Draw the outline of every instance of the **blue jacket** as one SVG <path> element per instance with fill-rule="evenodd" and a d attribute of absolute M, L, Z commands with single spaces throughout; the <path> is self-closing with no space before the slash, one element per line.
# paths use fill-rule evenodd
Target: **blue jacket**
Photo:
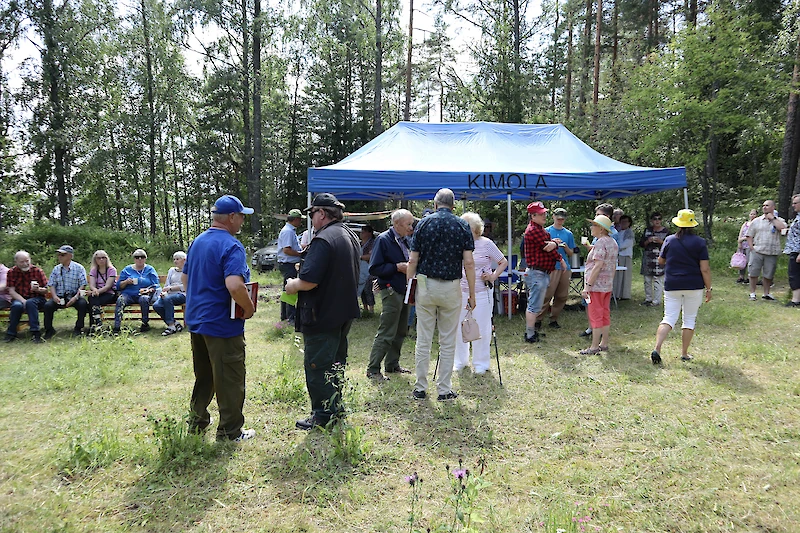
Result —
<path fill-rule="evenodd" d="M 155 269 L 150 265 L 146 264 L 141 274 L 135 270 L 134 265 L 127 265 L 121 272 L 116 283 L 117 290 L 124 294 L 134 297 L 138 297 L 140 289 L 151 287 L 155 288 L 154 294 L 159 294 L 160 290 L 160 282 L 159 277 Z M 138 285 L 128 285 L 124 288 L 120 288 L 120 283 L 129 278 L 139 278 Z"/>
<path fill-rule="evenodd" d="M 400 294 L 404 294 L 406 289 L 406 274 L 397 270 L 396 264 L 408 261 L 401 246 L 396 240 L 394 230 L 390 229 L 380 234 L 376 239 L 372 252 L 369 267 L 369 273 L 378 278 L 378 284 L 383 289 L 391 285 L 394 290 Z"/>

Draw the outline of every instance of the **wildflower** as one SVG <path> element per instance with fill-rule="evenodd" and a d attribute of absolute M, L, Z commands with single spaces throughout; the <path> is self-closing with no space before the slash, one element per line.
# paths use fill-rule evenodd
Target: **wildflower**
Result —
<path fill-rule="evenodd" d="M 413 475 L 407 476 L 405 476 L 405 480 L 409 485 L 413 487 L 418 481 L 421 481 L 418 476 L 417 472 L 414 472 Z"/>
<path fill-rule="evenodd" d="M 466 470 L 462 469 L 457 469 L 453 471 L 453 473 L 454 477 L 459 480 L 462 480 L 468 475 Z"/>

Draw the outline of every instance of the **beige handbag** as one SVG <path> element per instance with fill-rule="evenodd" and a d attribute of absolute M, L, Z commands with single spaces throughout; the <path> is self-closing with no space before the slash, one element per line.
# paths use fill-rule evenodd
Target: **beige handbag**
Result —
<path fill-rule="evenodd" d="M 465 319 L 461 323 L 461 330 L 463 342 L 470 342 L 475 341 L 481 338 L 478 323 L 472 316 L 472 310 L 468 310 Z"/>

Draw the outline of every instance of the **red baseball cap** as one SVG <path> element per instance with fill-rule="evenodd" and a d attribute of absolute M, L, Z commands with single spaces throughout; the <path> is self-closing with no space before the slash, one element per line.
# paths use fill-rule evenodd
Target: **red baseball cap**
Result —
<path fill-rule="evenodd" d="M 527 207 L 527 212 L 531 214 L 545 213 L 549 210 L 544 207 L 543 202 L 531 202 Z"/>

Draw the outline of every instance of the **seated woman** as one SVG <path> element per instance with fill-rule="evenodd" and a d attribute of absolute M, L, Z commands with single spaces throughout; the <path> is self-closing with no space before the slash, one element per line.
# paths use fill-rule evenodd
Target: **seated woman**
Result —
<path fill-rule="evenodd" d="M 125 306 L 135 303 L 139 303 L 141 310 L 141 317 L 142 323 L 140 331 L 144 332 L 149 331 L 149 311 L 152 299 L 160 292 L 159 277 L 154 267 L 146 264 L 147 253 L 142 249 L 138 249 L 133 252 L 134 263 L 125 267 L 119 275 L 117 286 L 120 292 L 116 306 L 113 333 L 119 333 Z"/>
<path fill-rule="evenodd" d="M 102 325 L 102 306 L 109 304 L 115 303 L 117 299 L 117 294 L 115 288 L 115 281 L 117 277 L 117 271 L 105 250 L 100 249 L 94 252 L 92 257 L 89 275 L 89 293 L 88 302 L 91 308 L 92 328 L 95 331 L 100 329 Z"/>
<path fill-rule="evenodd" d="M 173 261 L 175 266 L 170 268 L 166 277 L 165 283 L 160 293 L 159 297 L 153 305 L 153 309 L 161 316 L 167 326 L 162 335 L 167 336 L 179 332 L 183 330 L 183 326 L 174 320 L 174 312 L 175 306 L 184 304 L 186 300 L 184 287 L 181 279 L 182 275 L 182 269 L 186 261 L 186 253 L 182 251 L 178 251 L 173 254 Z"/>

